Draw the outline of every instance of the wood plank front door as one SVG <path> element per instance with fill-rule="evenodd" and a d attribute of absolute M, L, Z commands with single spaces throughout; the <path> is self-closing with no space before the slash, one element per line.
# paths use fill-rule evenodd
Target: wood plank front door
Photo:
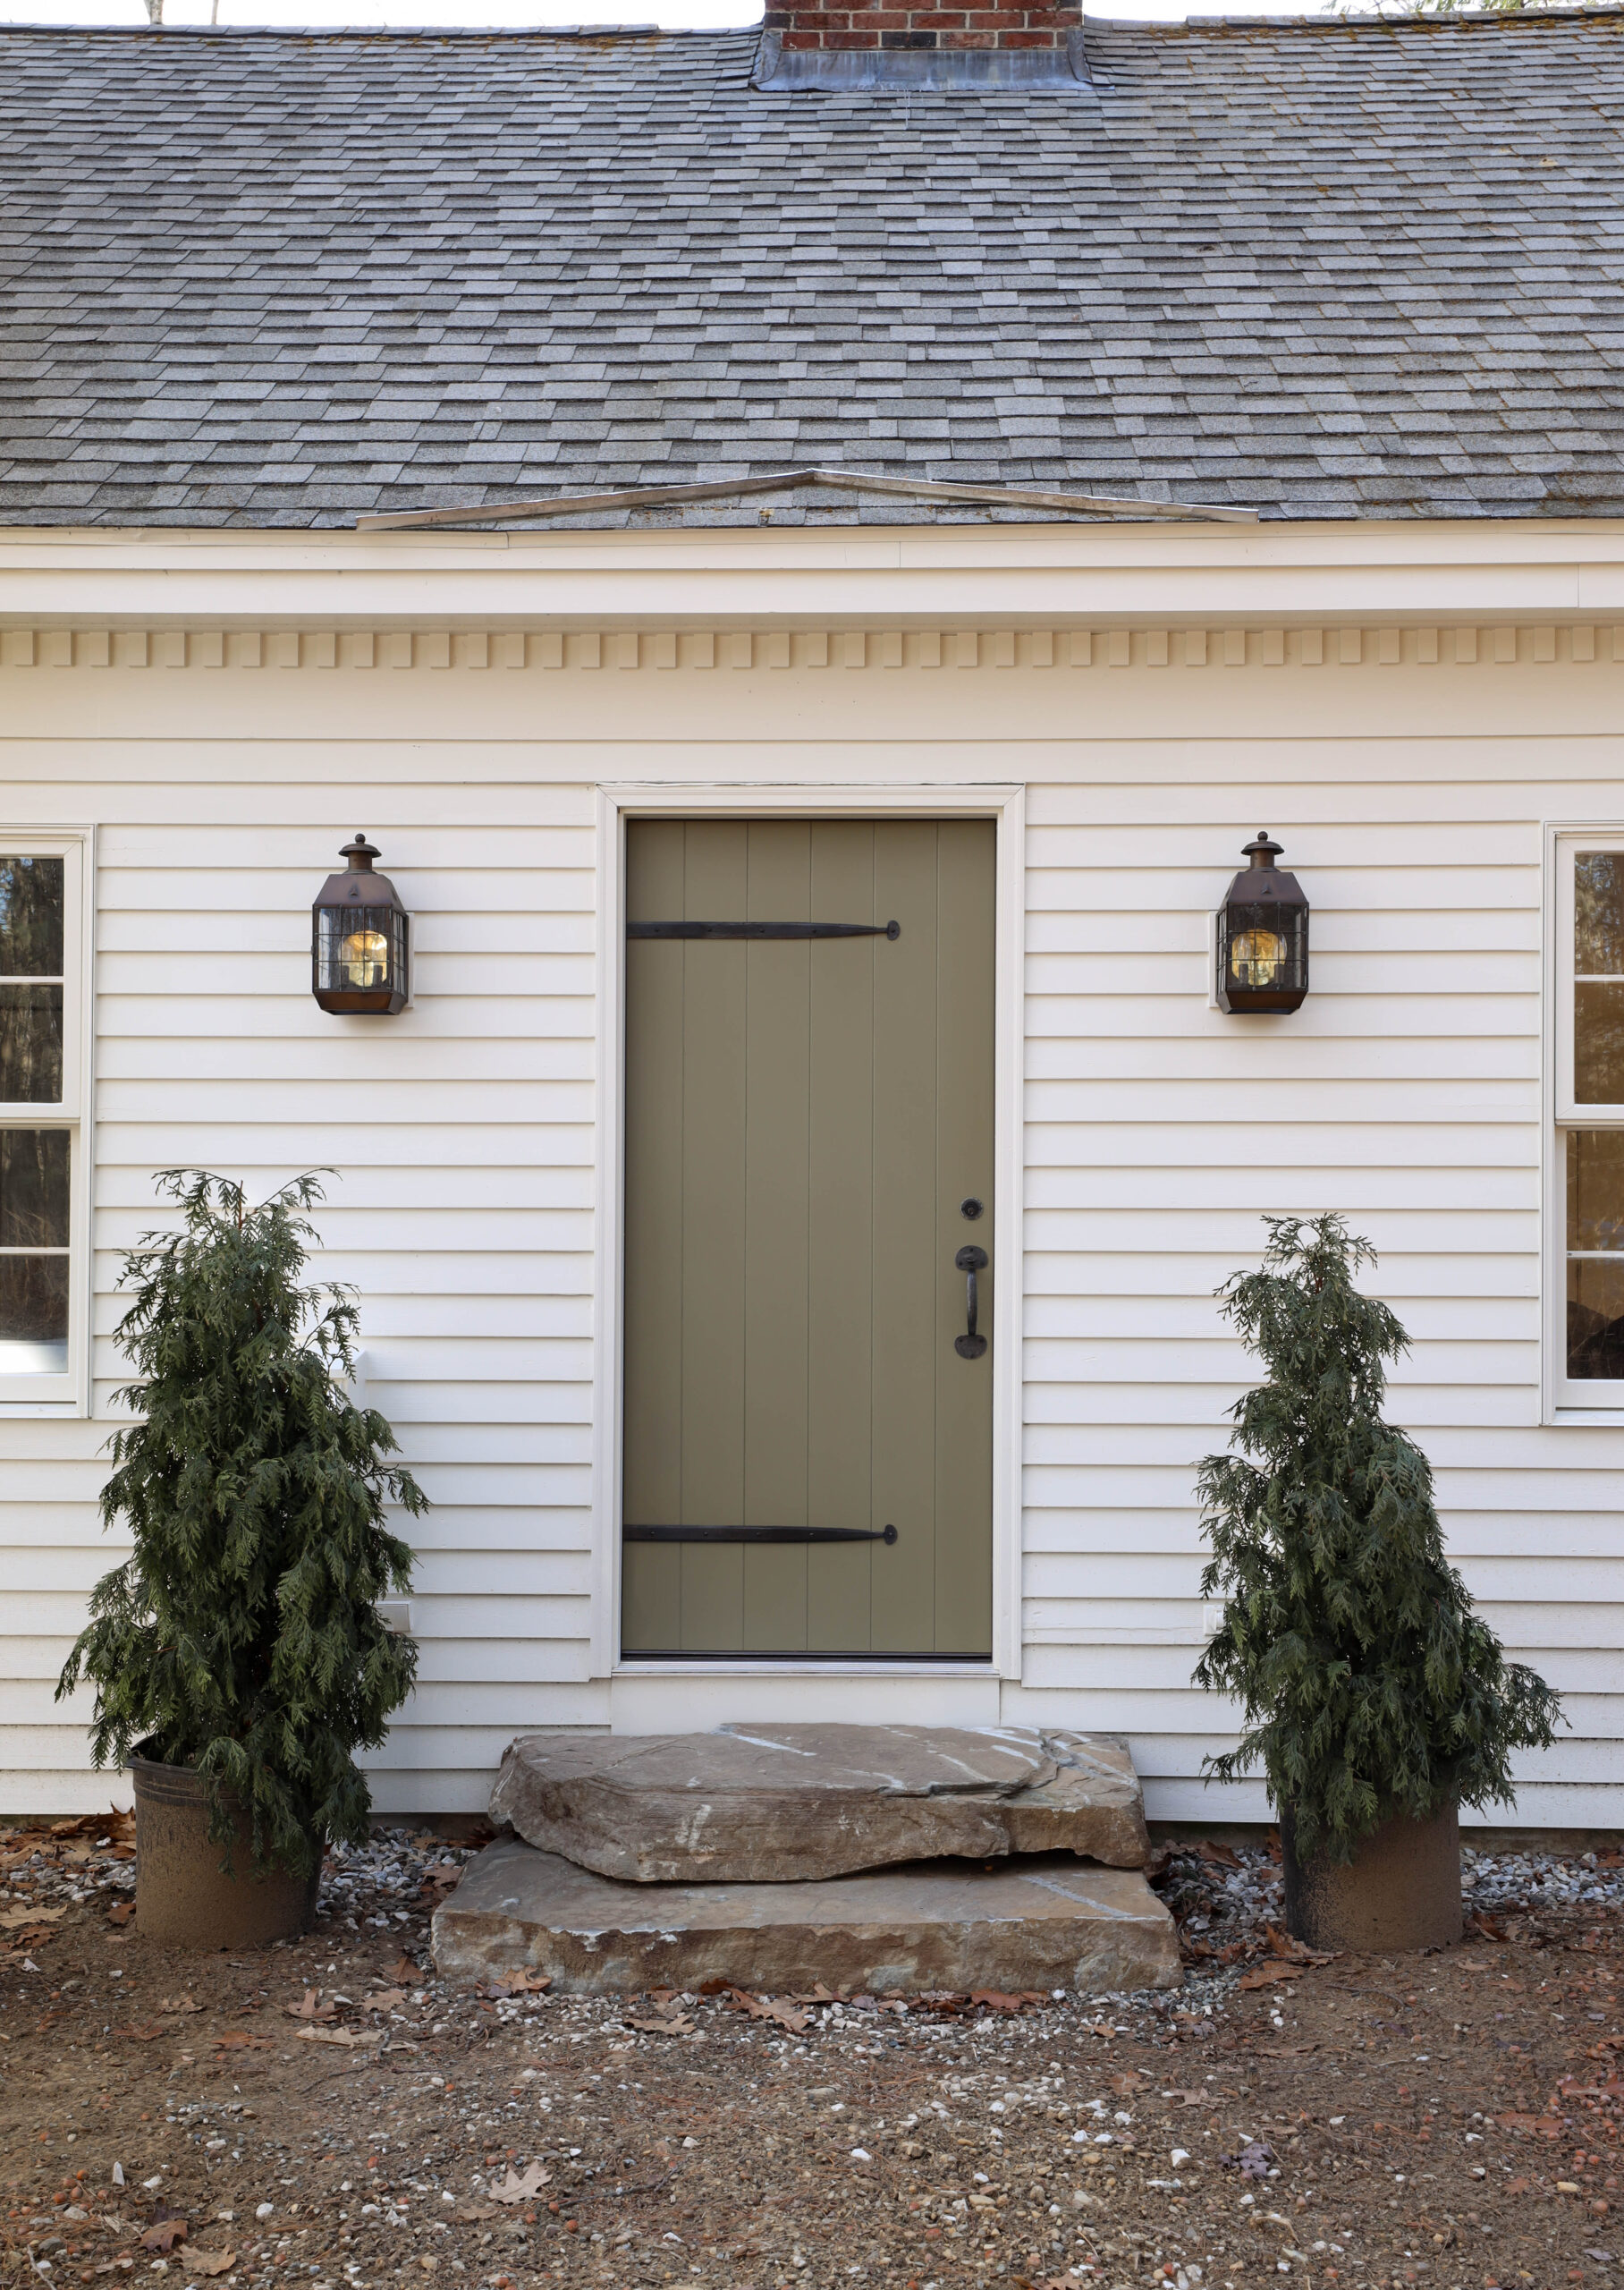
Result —
<path fill-rule="evenodd" d="M 994 825 L 985 820 L 774 820 L 632 821 L 627 852 L 623 1651 L 628 1654 L 980 1658 L 991 1653 L 992 1305 L 998 1250 L 994 1224 Z M 967 1326 L 969 1272 L 976 1273 L 979 1327 Z"/>

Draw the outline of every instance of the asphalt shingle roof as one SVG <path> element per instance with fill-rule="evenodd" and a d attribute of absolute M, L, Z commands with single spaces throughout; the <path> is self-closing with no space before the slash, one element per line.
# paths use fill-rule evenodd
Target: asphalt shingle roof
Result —
<path fill-rule="evenodd" d="M 0 32 L 0 521 L 42 524 L 332 526 L 364 512 L 757 473 L 797 464 L 1258 506 L 1271 517 L 1624 514 L 1624 17 L 1509 20 L 1089 25 L 1090 87 L 1072 95 L 774 93 L 749 88 L 756 34 Z M 937 507 L 865 500 L 864 520 L 940 519 Z M 688 511 L 689 522 L 756 521 L 755 503 Z M 825 513 L 792 495 L 779 520 Z"/>

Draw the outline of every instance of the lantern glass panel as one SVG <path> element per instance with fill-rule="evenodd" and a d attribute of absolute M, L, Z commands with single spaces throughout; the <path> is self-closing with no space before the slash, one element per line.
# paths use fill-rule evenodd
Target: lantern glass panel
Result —
<path fill-rule="evenodd" d="M 393 907 L 372 906 L 318 910 L 317 981 L 318 991 L 397 991 L 405 972 L 405 918 Z"/>
<path fill-rule="evenodd" d="M 1307 911 L 1305 907 L 1272 903 L 1231 903 L 1225 912 L 1227 984 L 1232 991 L 1293 991 L 1307 983 Z"/>

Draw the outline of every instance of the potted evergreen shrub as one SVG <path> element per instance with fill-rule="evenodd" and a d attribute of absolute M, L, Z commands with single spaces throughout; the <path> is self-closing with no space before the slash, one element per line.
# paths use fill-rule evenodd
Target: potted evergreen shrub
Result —
<path fill-rule="evenodd" d="M 1264 1365 L 1267 1379 L 1236 1403 L 1231 1453 L 1204 1462 L 1197 1484 L 1212 1553 L 1202 1580 L 1203 1597 L 1224 1594 L 1222 1621 L 1196 1670 L 1197 1683 L 1239 1700 L 1246 1726 L 1234 1750 L 1205 1760 L 1206 1770 L 1226 1781 L 1262 1764 L 1281 1828 L 1288 1930 L 1314 1946 L 1391 1949 L 1445 1944 L 1461 1938 L 1458 1808 L 1513 1800 L 1510 1752 L 1550 1744 L 1560 1712 L 1556 1694 L 1530 1669 L 1510 1663 L 1444 1555 L 1427 1459 L 1408 1435 L 1382 1421 L 1386 1367 L 1408 1346 L 1404 1329 L 1385 1305 L 1358 1292 L 1354 1276 L 1375 1253 L 1334 1214 L 1312 1218 L 1271 1217 L 1263 1269 L 1233 1276 L 1219 1292 L 1224 1313 Z"/>
<path fill-rule="evenodd" d="M 157 1185 L 181 1206 L 181 1229 L 146 1234 L 120 1275 L 134 1299 L 116 1334 L 140 1379 L 115 1396 L 139 1416 L 110 1442 L 114 1468 L 100 1500 L 105 1527 L 128 1526 L 133 1553 L 95 1587 L 89 1622 L 60 1675 L 58 1700 L 86 1676 L 94 1685 L 93 1761 L 131 1765 L 137 1804 L 137 1929 L 170 1946 L 241 1946 L 309 1929 L 326 1842 L 366 1840 L 371 1800 L 352 1752 L 378 1745 L 416 1675 L 416 1644 L 386 1630 L 376 1607 L 380 1595 L 409 1589 L 412 1552 L 385 1524 L 385 1500 L 419 1515 L 426 1501 L 409 1472 L 385 1461 L 397 1444 L 380 1414 L 351 1403 L 341 1380 L 352 1373 L 358 1312 L 348 1291 L 300 1285 L 312 1229 L 301 1214 L 323 1197 L 317 1177 L 306 1175 L 253 1208 L 239 1184 L 201 1172 L 165 1171 Z"/>

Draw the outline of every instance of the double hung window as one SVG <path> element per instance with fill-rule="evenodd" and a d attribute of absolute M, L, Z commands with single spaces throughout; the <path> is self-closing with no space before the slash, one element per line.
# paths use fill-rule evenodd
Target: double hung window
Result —
<path fill-rule="evenodd" d="M 0 836 L 0 1405 L 72 1403 L 81 1395 L 86 1304 L 81 1276 L 85 1247 L 86 1193 L 80 1165 L 84 1106 L 84 847 L 78 839 Z"/>
<path fill-rule="evenodd" d="M 1561 1251 L 1554 1388 L 1560 1410 L 1624 1410 L 1624 833 L 1616 836 L 1566 835 L 1558 839 L 1555 1191 Z"/>

